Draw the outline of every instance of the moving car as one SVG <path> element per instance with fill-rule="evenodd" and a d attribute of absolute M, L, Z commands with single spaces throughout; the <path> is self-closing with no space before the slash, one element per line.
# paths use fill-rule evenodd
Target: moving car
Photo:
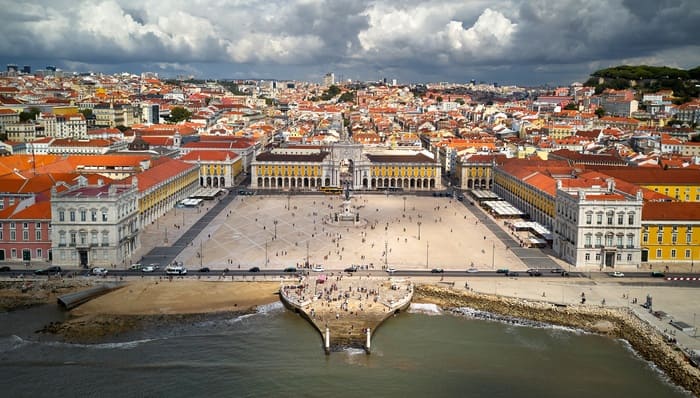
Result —
<path fill-rule="evenodd" d="M 509 271 L 509 269 L 497 269 L 496 273 L 500 273 L 507 274 Z"/>
<path fill-rule="evenodd" d="M 297 271 L 296 267 L 288 267 L 284 268 L 283 272 L 288 273 L 293 273 L 297 272 Z"/>
<path fill-rule="evenodd" d="M 203 267 L 198 270 L 198 271 L 203 273 L 206 272 L 210 272 L 210 268 L 206 267 Z"/>
<path fill-rule="evenodd" d="M 343 270 L 346 272 L 351 272 L 349 273 L 356 272 L 357 272 L 359 268 L 357 265 L 353 265 L 353 266 L 348 267 Z"/>
<path fill-rule="evenodd" d="M 519 275 L 519 273 L 517 272 L 508 272 L 506 275 L 506 276 L 511 277 L 518 277 Z"/>
<path fill-rule="evenodd" d="M 542 274 L 539 270 L 535 269 L 528 269 L 527 272 L 530 276 L 541 276 Z"/>
<path fill-rule="evenodd" d="M 148 272 L 146 273 L 154 272 L 155 270 L 155 268 L 151 265 L 147 265 L 149 266 L 142 267 L 141 270 L 143 272 Z"/>
<path fill-rule="evenodd" d="M 139 263 L 136 263 L 130 266 L 131 271 L 132 270 L 140 270 L 143 266 L 143 265 Z"/>
<path fill-rule="evenodd" d="M 431 270 L 431 273 L 442 273 L 445 271 L 441 268 L 435 268 Z"/>
<path fill-rule="evenodd" d="M 35 275 L 46 275 L 59 274 L 63 271 L 62 270 L 60 266 L 50 266 L 50 267 L 38 270 L 35 271 Z"/>
<path fill-rule="evenodd" d="M 323 266 L 319 265 L 315 265 L 312 269 L 312 271 L 317 272 L 324 272 L 325 270 Z"/>
<path fill-rule="evenodd" d="M 392 273 L 396 272 L 396 269 L 392 267 L 390 267 L 386 269 L 386 272 L 390 274 L 394 274 Z"/>
<path fill-rule="evenodd" d="M 104 268 L 100 267 L 94 267 L 96 268 L 92 268 L 91 273 L 92 275 L 101 276 L 105 276 L 108 274 L 108 270 Z"/>
<path fill-rule="evenodd" d="M 480 269 L 476 268 L 473 267 L 466 270 L 468 271 L 465 272 L 472 273 L 478 273 Z"/>
<path fill-rule="evenodd" d="M 183 275 L 187 274 L 187 269 L 182 266 L 177 265 L 179 266 L 170 265 L 165 268 L 165 270 L 166 274 L 171 275 Z"/>
<path fill-rule="evenodd" d="M 252 272 L 260 272 L 260 268 L 256 266 L 254 267 L 252 267 L 247 271 Z"/>
<path fill-rule="evenodd" d="M 662 272 L 658 271 L 654 271 L 652 272 L 651 273 L 651 277 L 665 277 L 665 274 Z"/>
<path fill-rule="evenodd" d="M 617 271 L 615 271 L 611 273 L 610 276 L 615 277 L 624 277 L 624 273 Z"/>
<path fill-rule="evenodd" d="M 8 266 L 3 266 L 1 267 L 0 268 L 0 272 L 7 272 L 11 271 L 11 268 Z"/>
<path fill-rule="evenodd" d="M 563 273 L 564 271 L 563 269 L 559 268 L 555 268 L 550 270 L 551 273 Z"/>

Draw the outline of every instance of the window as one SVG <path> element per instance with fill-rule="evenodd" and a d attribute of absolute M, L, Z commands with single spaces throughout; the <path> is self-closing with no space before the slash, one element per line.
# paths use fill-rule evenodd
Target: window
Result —
<path fill-rule="evenodd" d="M 686 233 L 686 243 L 689 244 L 692 242 L 692 233 Z"/>
<path fill-rule="evenodd" d="M 600 261 L 601 256 L 600 253 L 596 253 L 595 255 L 595 259 L 596 261 Z"/>
<path fill-rule="evenodd" d="M 93 231 L 91 234 L 91 244 L 96 245 L 98 244 L 98 235 L 96 231 Z"/>
<path fill-rule="evenodd" d="M 633 225 L 634 224 L 635 214 L 634 212 L 630 212 L 629 214 L 628 212 L 628 223 L 629 225 Z"/>
<path fill-rule="evenodd" d="M 691 251 L 690 249 L 686 249 L 685 252 L 685 258 L 690 258 L 691 256 Z"/>
<path fill-rule="evenodd" d="M 602 213 L 598 213 L 597 216 L 596 221 L 597 225 L 602 225 Z"/>
<path fill-rule="evenodd" d="M 35 229 L 41 229 L 42 225 L 41 222 L 36 222 L 35 225 Z"/>
<path fill-rule="evenodd" d="M 86 245 L 87 243 L 87 233 L 85 232 L 80 232 L 80 244 L 82 245 Z"/>
<path fill-rule="evenodd" d="M 66 237 L 64 232 L 62 230 L 59 237 L 59 246 L 65 246 L 66 244 Z"/>
<path fill-rule="evenodd" d="M 43 252 L 41 248 L 37 248 L 36 251 L 36 257 L 38 258 L 42 258 Z"/>
<path fill-rule="evenodd" d="M 585 261 L 590 261 L 590 253 L 585 253 Z"/>
<path fill-rule="evenodd" d="M 586 214 L 586 224 L 589 225 L 592 223 L 592 214 Z"/>
<path fill-rule="evenodd" d="M 606 246 L 613 246 L 613 235 L 611 234 L 607 234 L 605 238 L 605 242 Z"/>
<path fill-rule="evenodd" d="M 108 238 L 108 234 L 107 232 L 103 232 L 102 235 L 102 246 L 108 246 L 109 243 Z"/>
<path fill-rule="evenodd" d="M 624 217 L 624 213 L 618 213 L 617 220 L 617 224 L 619 225 L 623 225 Z"/>
<path fill-rule="evenodd" d="M 591 247 L 591 238 L 592 238 L 591 234 L 586 234 L 585 237 L 585 246 L 587 247 Z"/>
<path fill-rule="evenodd" d="M 671 249 L 671 258 L 676 258 L 676 249 Z"/>
<path fill-rule="evenodd" d="M 22 237 L 23 241 L 28 241 L 29 239 L 29 231 L 27 230 L 23 230 L 22 233 Z"/>
<path fill-rule="evenodd" d="M 657 249 L 656 252 L 656 257 L 657 259 L 662 257 L 662 251 L 661 249 Z"/>
<path fill-rule="evenodd" d="M 16 229 L 16 225 L 15 222 L 11 222 L 10 225 L 10 229 L 12 230 Z"/>
<path fill-rule="evenodd" d="M 91 210 L 91 220 L 92 222 L 96 222 L 97 220 L 97 211 L 95 210 Z"/>
<path fill-rule="evenodd" d="M 104 209 L 102 211 L 102 221 L 106 222 L 108 220 L 107 217 L 107 211 L 108 210 Z"/>
<path fill-rule="evenodd" d="M 613 219 L 614 213 L 612 212 L 608 212 L 607 215 L 607 225 L 612 225 L 613 223 Z"/>
<path fill-rule="evenodd" d="M 677 234 L 675 233 L 673 234 L 672 235 L 672 244 L 677 244 Z"/>
<path fill-rule="evenodd" d="M 663 239 L 663 235 L 661 234 L 657 234 L 657 243 L 660 243 L 658 244 L 662 243 Z"/>
<path fill-rule="evenodd" d="M 17 256 L 17 250 L 13 248 L 12 250 L 11 248 L 11 258 L 16 258 Z"/>
<path fill-rule="evenodd" d="M 632 260 L 632 255 L 633 254 L 629 253 L 627 255 L 627 262 L 631 262 Z"/>
<path fill-rule="evenodd" d="M 41 241 L 42 237 L 42 231 L 40 229 L 36 229 L 35 232 L 35 240 L 37 241 Z"/>
<path fill-rule="evenodd" d="M 616 259 L 617 261 L 621 261 L 622 259 L 622 253 L 617 253 L 616 255 Z"/>
<path fill-rule="evenodd" d="M 23 224 L 23 229 L 27 230 L 29 227 L 29 223 L 25 222 Z"/>
<path fill-rule="evenodd" d="M 10 239 L 11 241 L 15 241 L 16 239 L 16 232 L 15 230 L 11 230 L 10 233 Z"/>
<path fill-rule="evenodd" d="M 80 220 L 81 222 L 85 222 L 87 218 L 86 215 L 86 210 L 80 210 Z"/>
<path fill-rule="evenodd" d="M 618 247 L 622 247 L 623 245 L 623 237 L 622 235 L 618 235 L 616 241 L 616 243 Z"/>
<path fill-rule="evenodd" d="M 70 210 L 69 213 L 69 219 L 71 222 L 75 222 L 76 220 L 76 215 L 74 210 Z"/>
<path fill-rule="evenodd" d="M 64 222 L 65 220 L 65 212 L 63 210 L 59 210 L 59 221 Z"/>
<path fill-rule="evenodd" d="M 76 240 L 76 233 L 74 232 L 70 232 L 70 244 L 73 246 L 75 246 L 77 241 Z"/>
<path fill-rule="evenodd" d="M 633 248 L 634 246 L 634 235 L 628 235 L 627 240 L 627 247 L 629 248 Z"/>
<path fill-rule="evenodd" d="M 596 237 L 595 242 L 596 246 L 601 246 L 602 244 L 602 239 L 601 235 L 596 235 Z"/>

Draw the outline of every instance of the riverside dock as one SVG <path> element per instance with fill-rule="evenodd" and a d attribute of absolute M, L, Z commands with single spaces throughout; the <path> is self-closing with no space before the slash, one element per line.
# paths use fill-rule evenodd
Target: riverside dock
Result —
<path fill-rule="evenodd" d="M 335 349 L 346 347 L 362 347 L 369 354 L 371 350 L 371 337 L 384 320 L 405 309 L 410 305 L 414 290 L 413 283 L 404 279 L 389 277 L 377 277 L 343 274 L 320 274 L 282 282 L 280 289 L 280 297 L 285 306 L 303 316 L 318 330 L 322 337 L 324 350 L 328 353 Z"/>

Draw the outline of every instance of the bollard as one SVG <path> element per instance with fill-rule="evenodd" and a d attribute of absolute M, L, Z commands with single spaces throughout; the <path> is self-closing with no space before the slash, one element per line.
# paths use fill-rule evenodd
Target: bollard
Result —
<path fill-rule="evenodd" d="M 371 349 L 371 330 L 372 329 L 368 328 L 366 330 L 366 350 L 367 354 L 369 354 Z"/>
<path fill-rule="evenodd" d="M 325 332 L 325 349 L 326 353 L 329 353 L 330 351 L 330 331 L 328 327 L 326 327 Z"/>

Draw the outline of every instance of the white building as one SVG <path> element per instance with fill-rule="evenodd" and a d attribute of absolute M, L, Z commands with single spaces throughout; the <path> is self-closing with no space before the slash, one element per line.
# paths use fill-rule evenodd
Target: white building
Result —
<path fill-rule="evenodd" d="M 605 268 L 637 268 L 641 261 L 641 250 L 639 246 L 641 225 L 642 197 L 641 190 L 635 196 L 616 189 L 614 179 L 608 178 L 605 186 L 593 185 L 588 181 L 574 179 L 563 181 L 557 179 L 557 190 L 555 203 L 556 213 L 553 243 L 553 249 L 558 256 L 576 267 L 583 266 Z"/>
<path fill-rule="evenodd" d="M 102 184 L 100 179 L 97 185 L 88 185 L 86 177 L 79 177 L 77 184 L 60 193 L 54 185 L 51 192 L 51 233 L 53 265 L 69 267 L 92 267 L 96 266 L 109 267 L 126 265 L 132 253 L 138 246 L 138 213 L 138 198 L 137 179 L 133 178 L 131 185 Z"/>

